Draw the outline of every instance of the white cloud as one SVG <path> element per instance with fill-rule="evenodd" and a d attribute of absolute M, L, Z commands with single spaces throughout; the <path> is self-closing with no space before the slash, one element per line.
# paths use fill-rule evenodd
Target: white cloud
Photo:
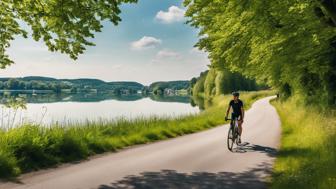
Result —
<path fill-rule="evenodd" d="M 195 47 L 189 51 L 189 53 L 195 56 L 201 56 L 208 57 L 209 53 L 204 51 L 205 50 L 201 50 L 197 47 Z"/>
<path fill-rule="evenodd" d="M 164 49 L 157 52 L 157 53 L 153 59 L 152 59 L 151 63 L 156 64 L 167 64 L 176 63 L 177 61 L 181 61 L 183 58 L 183 56 L 179 53 L 175 51 L 168 49 Z"/>
<path fill-rule="evenodd" d="M 165 50 L 161 50 L 157 53 L 156 57 L 159 58 L 176 58 L 180 57 L 180 54 L 174 51 L 167 49 L 163 49 Z"/>
<path fill-rule="evenodd" d="M 156 47 L 157 46 L 163 42 L 161 40 L 154 37 L 146 36 L 145 36 L 140 39 L 140 40 L 132 42 L 131 44 L 131 48 L 134 50 L 142 50 Z"/>
<path fill-rule="evenodd" d="M 190 52 L 191 54 L 195 54 L 204 53 L 201 49 L 200 51 L 198 47 L 195 47 L 191 49 Z"/>
<path fill-rule="evenodd" d="M 182 9 L 176 6 L 170 6 L 167 12 L 163 11 L 159 11 L 156 16 L 156 19 L 164 23 L 170 23 L 183 21 L 184 19 L 185 10 Z"/>

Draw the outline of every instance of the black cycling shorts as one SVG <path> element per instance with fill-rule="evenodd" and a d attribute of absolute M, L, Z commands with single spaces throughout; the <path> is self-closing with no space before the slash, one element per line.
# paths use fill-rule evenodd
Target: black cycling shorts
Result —
<path fill-rule="evenodd" d="M 231 118 L 233 119 L 237 118 L 239 120 L 241 118 L 241 114 L 232 113 Z"/>

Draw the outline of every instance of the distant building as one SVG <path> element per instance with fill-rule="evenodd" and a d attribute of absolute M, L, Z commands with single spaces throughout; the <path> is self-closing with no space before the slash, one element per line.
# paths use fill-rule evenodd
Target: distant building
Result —
<path fill-rule="evenodd" d="M 121 95 L 130 95 L 130 90 L 126 89 L 121 89 L 120 92 Z"/>
<path fill-rule="evenodd" d="M 167 95 L 172 96 L 176 94 L 175 91 L 175 90 L 169 88 L 165 88 L 167 89 L 164 89 L 164 94 Z"/>

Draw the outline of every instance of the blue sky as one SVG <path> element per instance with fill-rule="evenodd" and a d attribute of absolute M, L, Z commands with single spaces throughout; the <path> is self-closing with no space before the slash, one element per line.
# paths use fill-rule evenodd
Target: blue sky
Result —
<path fill-rule="evenodd" d="M 77 61 L 73 61 L 66 55 L 48 52 L 43 43 L 34 41 L 30 39 L 17 38 L 8 50 L 9 55 L 16 63 L 4 70 L 0 70 L 1 77 L 16 77 L 36 75 L 60 78 L 96 78 L 108 81 L 118 81 L 122 80 L 131 81 L 137 81 L 144 84 L 148 84 L 154 81 L 161 81 L 187 79 L 199 75 L 200 72 L 206 70 L 209 63 L 205 53 L 196 50 L 193 47 L 197 40 L 197 31 L 184 23 L 183 13 L 184 9 L 180 0 L 139 0 L 138 4 L 127 4 L 122 6 L 122 21 L 118 26 L 114 26 L 109 22 L 104 23 L 104 28 L 101 33 L 97 33 L 95 39 L 92 40 L 97 46 L 87 48 L 85 54 L 81 55 Z"/>

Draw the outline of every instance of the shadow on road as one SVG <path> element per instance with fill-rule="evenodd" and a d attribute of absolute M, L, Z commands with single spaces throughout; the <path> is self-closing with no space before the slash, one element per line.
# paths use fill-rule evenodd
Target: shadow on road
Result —
<path fill-rule="evenodd" d="M 261 189 L 266 188 L 266 183 L 261 180 L 261 178 L 265 173 L 269 174 L 271 171 L 271 164 L 262 164 L 255 168 L 241 173 L 223 172 L 216 173 L 202 172 L 184 173 L 180 173 L 174 170 L 163 170 L 159 172 L 144 172 L 139 175 L 133 175 L 125 177 L 121 180 L 110 184 L 111 185 L 102 185 L 97 188 L 99 189 L 126 189 L 130 188 L 139 189 L 206 189 L 246 189 L 244 188 L 254 189 L 252 188 Z"/>
<path fill-rule="evenodd" d="M 235 153 L 241 153 L 254 152 L 258 152 L 263 153 L 271 157 L 275 157 L 277 154 L 277 149 L 270 147 L 269 147 L 258 145 L 246 143 L 243 143 L 243 144 L 239 146 L 232 151 Z"/>

